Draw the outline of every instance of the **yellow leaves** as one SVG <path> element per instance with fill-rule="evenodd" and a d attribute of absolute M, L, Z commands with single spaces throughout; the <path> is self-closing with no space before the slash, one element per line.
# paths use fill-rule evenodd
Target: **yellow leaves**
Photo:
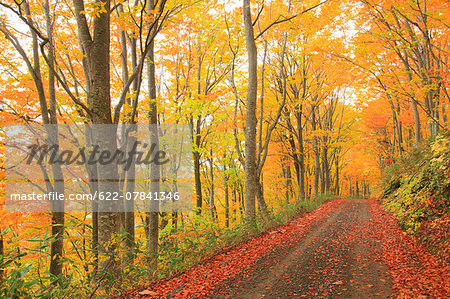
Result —
<path fill-rule="evenodd" d="M 433 155 L 436 156 L 446 153 L 448 153 L 450 149 L 450 140 L 449 138 L 445 138 L 441 136 L 436 141 L 432 146 Z"/>
<path fill-rule="evenodd" d="M 106 4 L 106 0 L 105 2 L 101 1 L 97 1 L 93 2 L 89 2 L 85 4 L 85 6 L 86 10 L 82 12 L 85 16 L 86 15 L 92 16 L 97 18 L 100 17 L 101 14 L 106 13 L 107 13 L 105 5 Z"/>
<path fill-rule="evenodd" d="M 43 9 L 41 5 L 37 2 L 32 2 L 30 1 L 29 3 L 30 15 L 34 15 L 38 14 L 43 13 Z"/>
<path fill-rule="evenodd" d="M 94 9 L 94 15 L 97 17 L 99 17 L 100 14 L 108 12 L 107 11 L 105 6 L 106 2 L 98 1 L 100 2 L 95 2 Z"/>

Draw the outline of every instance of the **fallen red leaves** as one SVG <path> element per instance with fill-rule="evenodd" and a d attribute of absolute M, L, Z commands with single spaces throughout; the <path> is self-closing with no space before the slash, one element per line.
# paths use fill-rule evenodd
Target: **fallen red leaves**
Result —
<path fill-rule="evenodd" d="M 450 298 L 450 268 L 441 262 L 434 256 L 428 252 L 425 247 L 403 231 L 392 216 L 383 210 L 376 200 L 370 200 L 370 209 L 373 219 L 372 229 L 374 238 L 378 238 L 381 242 L 383 250 L 382 255 L 383 261 L 389 266 L 394 285 L 394 289 L 398 298 L 403 298 L 418 297 L 422 296 L 440 298 Z"/>
<path fill-rule="evenodd" d="M 123 294 L 127 298 L 164 298 L 168 297 L 175 298 L 181 298 L 192 297 L 199 298 L 204 297 L 214 288 L 218 286 L 227 279 L 238 276 L 251 267 L 254 262 L 260 257 L 266 253 L 293 242 L 298 241 L 298 236 L 307 232 L 313 222 L 320 219 L 324 218 L 339 205 L 342 199 L 336 199 L 328 202 L 318 208 L 314 211 L 301 216 L 291 223 L 278 227 L 270 232 L 259 236 L 229 251 L 217 255 L 206 262 L 198 265 L 186 271 L 179 276 L 169 280 L 164 280 L 141 292 L 136 291 Z"/>
<path fill-rule="evenodd" d="M 202 298 L 221 288 L 227 279 L 231 279 L 238 283 L 252 275 L 252 270 L 258 259 L 284 247 L 295 244 L 310 231 L 313 223 L 324 220 L 341 205 L 344 200 L 334 200 L 327 203 L 310 213 L 301 216 L 291 223 L 279 227 L 268 233 L 256 237 L 230 250 L 223 252 L 184 272 L 175 278 L 160 281 L 149 287 L 121 295 L 127 298 Z M 423 297 L 428 298 L 450 298 L 450 269 L 426 250 L 424 246 L 411 237 L 404 233 L 392 216 L 384 211 L 376 200 L 369 200 L 369 211 L 372 217 L 366 227 L 353 227 L 345 238 L 350 245 L 356 238 L 374 241 L 367 244 L 372 252 L 378 253 L 370 259 L 383 261 L 389 268 L 395 294 L 399 298 Z M 354 285 L 355 281 L 350 278 L 352 288 L 374 289 L 373 283 Z M 344 285 L 344 281 L 336 280 L 331 284 L 337 287 Z M 310 290 L 310 296 L 318 294 L 319 289 Z M 265 289 L 272 289 L 271 284 Z M 339 291 L 347 291 L 346 287 Z M 353 259 L 361 259 L 360 256 Z"/>
<path fill-rule="evenodd" d="M 447 214 L 439 218 L 433 220 L 429 220 L 422 222 L 415 236 L 420 240 L 425 240 L 425 244 L 428 248 L 433 250 L 440 257 L 442 261 L 448 265 L 450 265 L 450 246 L 448 245 L 448 241 L 450 233 L 450 214 Z"/>

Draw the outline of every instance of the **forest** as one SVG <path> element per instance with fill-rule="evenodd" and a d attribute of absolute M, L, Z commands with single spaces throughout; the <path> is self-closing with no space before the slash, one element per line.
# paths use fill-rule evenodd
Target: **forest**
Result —
<path fill-rule="evenodd" d="M 450 126 L 449 63 L 450 3 L 440 0 L 133 0 L 0 0 L 0 175 L 0 298 L 206 298 L 215 297 L 274 298 L 323 297 L 362 298 L 374 296 L 409 298 L 418 296 L 444 298 L 450 295 Z M 266 277 L 264 259 L 292 270 L 276 270 L 273 278 Z M 299 259 L 312 269 L 292 277 Z M 344 256 L 349 249 L 354 260 L 365 260 L 363 268 Z M 323 258 L 315 267 L 308 254 Z M 327 265 L 322 276 L 313 271 Z"/>

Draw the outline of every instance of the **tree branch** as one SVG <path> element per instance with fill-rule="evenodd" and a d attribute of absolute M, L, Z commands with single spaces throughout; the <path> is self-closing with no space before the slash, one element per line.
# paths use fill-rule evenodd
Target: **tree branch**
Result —
<path fill-rule="evenodd" d="M 256 36 L 255 40 L 256 40 L 261 36 L 268 30 L 273 26 L 284 22 L 289 21 L 295 18 L 312 10 L 324 4 L 330 0 L 326 0 L 322 2 L 309 8 L 301 12 L 290 17 L 279 20 L 280 16 L 274 22 L 269 25 L 262 31 Z"/>

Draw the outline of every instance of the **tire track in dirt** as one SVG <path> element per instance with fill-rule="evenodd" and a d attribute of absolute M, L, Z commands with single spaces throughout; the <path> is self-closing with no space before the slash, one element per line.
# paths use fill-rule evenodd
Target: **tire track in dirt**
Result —
<path fill-rule="evenodd" d="M 314 298 L 365 298 L 372 297 L 387 298 L 392 295 L 392 283 L 386 266 L 376 258 L 380 254 L 381 247 L 378 241 L 370 237 L 371 216 L 368 207 L 368 200 L 346 200 L 328 217 L 313 225 L 310 232 L 303 237 L 296 245 L 286 250 L 282 250 L 277 254 L 259 260 L 256 264 L 251 276 L 243 284 L 234 287 L 230 285 L 228 289 L 220 295 L 211 297 L 254 298 L 297 298 L 301 297 Z"/>

